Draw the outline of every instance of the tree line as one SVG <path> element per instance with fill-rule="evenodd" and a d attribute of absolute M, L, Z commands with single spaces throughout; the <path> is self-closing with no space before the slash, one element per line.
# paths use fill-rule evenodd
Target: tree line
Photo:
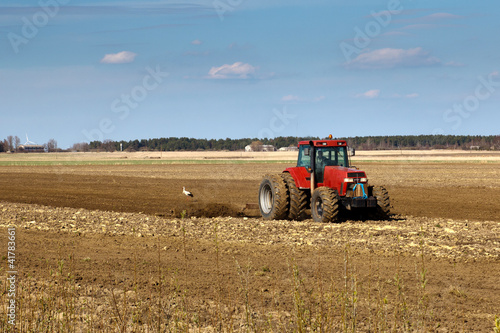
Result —
<path fill-rule="evenodd" d="M 500 150 L 500 135 L 482 136 L 478 135 L 474 136 L 468 135 L 409 135 L 405 136 L 369 136 L 344 138 L 349 144 L 349 145 L 358 149 L 368 150 L 385 149 L 469 149 L 492 150 Z"/>
<path fill-rule="evenodd" d="M 93 141 L 89 143 L 76 143 L 71 150 L 76 151 L 161 151 L 186 151 L 209 150 L 222 150 L 233 151 L 244 150 L 247 145 L 272 145 L 277 149 L 284 147 L 297 146 L 299 141 L 325 139 L 318 137 L 296 137 L 288 136 L 269 139 L 248 138 L 236 139 L 227 138 L 223 139 L 202 139 L 183 137 L 158 138 L 124 141 L 114 141 L 110 140 L 100 141 Z M 461 149 L 500 150 L 500 135 L 493 136 L 449 135 L 409 135 L 405 136 L 369 136 L 336 138 L 347 141 L 350 147 L 362 150 L 418 149 Z"/>
<path fill-rule="evenodd" d="M 299 141 L 325 139 L 317 137 L 296 137 L 288 136 L 269 139 L 248 138 L 236 139 L 227 138 L 223 139 L 202 139 L 183 137 L 158 138 L 124 141 L 114 141 L 110 140 L 75 143 L 68 151 L 86 152 L 91 151 L 184 151 L 211 150 L 222 150 L 233 151 L 244 150 L 247 145 L 257 146 L 262 145 L 272 145 L 277 148 L 295 146 Z M 500 150 L 500 135 L 483 136 L 459 135 L 407 135 L 405 136 L 377 136 L 347 137 L 339 138 L 347 141 L 350 147 L 362 150 L 418 149 L 461 149 Z M 0 141 L 0 152 L 17 152 L 22 142 L 17 136 L 9 136 L 5 139 Z M 58 147 L 56 139 L 50 139 L 44 146 L 49 151 L 64 151 Z"/>

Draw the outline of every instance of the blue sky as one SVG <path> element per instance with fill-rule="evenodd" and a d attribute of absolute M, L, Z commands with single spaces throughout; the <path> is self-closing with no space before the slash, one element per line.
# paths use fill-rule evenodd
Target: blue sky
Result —
<path fill-rule="evenodd" d="M 500 5 L 496 2 L 402 0 L 372 1 L 199 0 L 179 2 L 169 1 L 91 1 L 65 0 L 19 1 L 4 0 L 0 5 L 0 136 L 17 135 L 24 141 L 25 133 L 33 142 L 44 143 L 53 137 L 63 149 L 77 142 L 108 139 L 119 140 L 165 137 L 227 138 L 293 136 L 341 136 L 435 134 L 500 134 L 500 22 L 497 17 Z"/>

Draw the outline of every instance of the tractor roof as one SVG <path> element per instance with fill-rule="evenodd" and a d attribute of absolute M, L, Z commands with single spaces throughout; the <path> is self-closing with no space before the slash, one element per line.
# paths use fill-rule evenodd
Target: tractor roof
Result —
<path fill-rule="evenodd" d="M 327 139 L 325 140 L 320 140 L 304 141 L 300 141 L 298 145 L 299 147 L 303 145 L 310 145 L 312 141 L 312 143 L 313 147 L 322 147 L 343 146 L 347 146 L 347 144 L 345 140 L 335 140 Z"/>

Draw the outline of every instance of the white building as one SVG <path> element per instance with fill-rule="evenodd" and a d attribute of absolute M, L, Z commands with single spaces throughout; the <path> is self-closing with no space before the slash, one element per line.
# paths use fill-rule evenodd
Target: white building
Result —
<path fill-rule="evenodd" d="M 260 145 L 254 146 L 255 148 L 254 150 L 251 145 L 247 145 L 245 148 L 246 153 L 247 152 L 258 151 L 276 151 L 276 148 L 272 145 Z"/>
<path fill-rule="evenodd" d="M 18 149 L 19 152 L 24 152 L 28 153 L 33 152 L 45 152 L 47 151 L 44 146 L 40 145 L 32 144 L 25 144 L 19 146 Z"/>
<path fill-rule="evenodd" d="M 282 147 L 277 150 L 281 151 L 298 151 L 298 147 L 296 146 L 290 146 L 288 147 Z"/>

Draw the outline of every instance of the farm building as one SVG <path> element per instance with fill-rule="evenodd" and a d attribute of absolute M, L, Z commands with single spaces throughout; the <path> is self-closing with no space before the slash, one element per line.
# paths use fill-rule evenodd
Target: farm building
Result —
<path fill-rule="evenodd" d="M 290 146 L 288 147 L 282 147 L 277 150 L 281 151 L 298 151 L 298 147 L 296 146 Z"/>
<path fill-rule="evenodd" d="M 33 152 L 44 152 L 46 151 L 44 146 L 40 145 L 32 144 L 26 144 L 18 146 L 18 150 L 20 152 L 30 153 Z"/>
<path fill-rule="evenodd" d="M 276 148 L 272 145 L 247 145 L 245 148 L 246 153 L 247 152 L 258 151 L 276 151 Z"/>

